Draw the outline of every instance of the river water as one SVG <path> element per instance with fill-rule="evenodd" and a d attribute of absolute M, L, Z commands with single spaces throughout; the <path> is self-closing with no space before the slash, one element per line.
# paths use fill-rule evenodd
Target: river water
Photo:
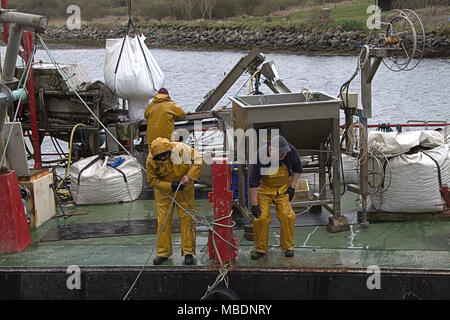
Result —
<path fill-rule="evenodd" d="M 392 72 L 382 64 L 374 78 L 372 90 L 373 102 L 373 116 L 368 123 L 375 124 L 384 122 L 395 123 L 405 122 L 409 120 L 450 120 L 450 59 L 423 59 L 418 67 L 408 72 Z M 205 94 L 217 86 L 224 77 L 246 52 L 234 51 L 215 51 L 152 49 L 151 51 L 166 76 L 166 87 L 174 100 L 187 111 L 193 111 L 204 99 Z M 355 72 L 357 61 L 355 56 L 312 56 L 278 53 L 266 53 L 266 61 L 273 60 L 277 67 L 280 77 L 291 91 L 298 92 L 307 87 L 314 91 L 321 91 L 337 97 L 341 85 Z M 103 80 L 104 49 L 52 49 L 53 54 L 60 63 L 81 63 L 92 80 Z M 218 105 L 227 105 L 229 101 L 228 97 L 236 94 L 249 78 L 249 74 L 243 74 Z M 350 91 L 359 93 L 360 79 L 357 75 L 350 87 Z M 36 58 L 49 61 L 45 52 L 38 49 Z M 248 92 L 248 84 L 238 93 L 245 96 Z M 269 89 L 263 85 L 263 93 L 270 93 Z"/>
<path fill-rule="evenodd" d="M 450 121 L 450 59 L 423 59 L 416 69 L 408 72 L 393 72 L 381 65 L 372 83 L 373 109 L 373 117 L 369 120 L 369 124 L 388 123 L 404 123 L 409 120 L 442 121 Z M 166 87 L 169 91 L 173 100 L 187 111 L 194 111 L 210 90 L 216 87 L 225 76 L 246 52 L 232 51 L 212 51 L 161 49 L 150 50 L 166 76 Z M 277 67 L 280 77 L 291 91 L 299 92 L 304 88 L 337 96 L 341 85 L 351 77 L 356 68 L 357 58 L 352 56 L 310 56 L 280 53 L 266 53 L 266 61 L 273 60 Z M 51 51 L 59 63 L 79 63 L 85 68 L 92 81 L 99 80 L 103 81 L 104 50 L 96 48 L 56 48 Z M 248 94 L 249 74 L 243 74 L 217 106 L 230 105 L 229 96 Z M 357 75 L 350 87 L 350 91 L 359 93 L 360 79 Z M 50 61 L 44 50 L 37 50 L 36 60 Z M 53 151 L 53 147 L 47 137 L 42 146 L 44 151 Z M 269 89 L 263 85 L 262 92 L 271 93 Z M 63 148 L 67 150 L 67 143 L 61 142 Z M 4 57 L 6 47 L 2 47 L 1 52 Z"/>

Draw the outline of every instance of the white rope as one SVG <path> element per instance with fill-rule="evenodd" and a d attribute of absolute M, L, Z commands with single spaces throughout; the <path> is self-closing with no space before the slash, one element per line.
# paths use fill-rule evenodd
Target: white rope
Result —
<path fill-rule="evenodd" d="M 360 150 L 357 160 L 358 164 L 361 165 L 368 161 L 368 156 L 368 145 L 367 145 L 368 131 L 366 127 L 362 123 L 358 121 L 353 123 L 348 127 L 346 131 L 348 140 L 346 146 L 346 151 L 349 152 L 357 151 L 358 146 Z M 356 136 L 356 130 L 359 129 L 359 137 Z"/>

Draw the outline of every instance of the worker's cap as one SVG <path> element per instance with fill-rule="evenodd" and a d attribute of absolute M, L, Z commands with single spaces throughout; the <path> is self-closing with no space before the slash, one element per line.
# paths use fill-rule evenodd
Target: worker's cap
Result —
<path fill-rule="evenodd" d="M 273 148 L 277 149 L 280 154 L 289 152 L 291 150 L 289 144 L 285 138 L 281 136 L 275 136 L 271 138 L 271 140 L 270 144 Z"/>
<path fill-rule="evenodd" d="M 169 95 L 169 93 L 167 89 L 165 88 L 161 88 L 160 90 L 159 88 L 158 94 L 164 94 Z"/>

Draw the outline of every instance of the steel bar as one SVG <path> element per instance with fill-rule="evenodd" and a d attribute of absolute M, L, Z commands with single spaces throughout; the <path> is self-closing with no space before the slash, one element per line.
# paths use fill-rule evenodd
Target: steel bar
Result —
<path fill-rule="evenodd" d="M 12 81 L 14 76 L 17 58 L 19 50 L 19 47 L 22 35 L 23 27 L 17 24 L 13 24 L 11 27 L 4 63 L 4 67 L 2 77 L 3 82 L 8 82 Z"/>
<path fill-rule="evenodd" d="M 9 10 L 5 9 L 0 9 L 0 23 L 7 24 L 17 24 L 27 28 L 31 27 L 37 31 L 43 31 L 47 28 L 48 24 L 48 20 L 45 16 L 23 13 Z"/>

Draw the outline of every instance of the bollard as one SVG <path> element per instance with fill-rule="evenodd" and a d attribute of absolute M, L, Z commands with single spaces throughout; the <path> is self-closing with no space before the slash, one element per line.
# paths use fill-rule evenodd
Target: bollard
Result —
<path fill-rule="evenodd" d="M 225 226 L 214 225 L 214 233 L 210 231 L 208 239 L 209 255 L 210 259 L 214 259 L 216 263 L 220 263 L 225 264 L 236 260 L 238 255 L 238 249 L 237 251 L 238 242 L 232 231 L 232 220 L 231 216 L 232 208 L 233 194 L 231 190 L 231 183 L 232 179 L 230 166 L 226 163 L 226 159 L 222 158 L 217 158 L 213 160 L 212 169 L 212 181 L 213 191 L 209 193 L 209 201 L 213 203 L 213 214 L 215 222 Z"/>

